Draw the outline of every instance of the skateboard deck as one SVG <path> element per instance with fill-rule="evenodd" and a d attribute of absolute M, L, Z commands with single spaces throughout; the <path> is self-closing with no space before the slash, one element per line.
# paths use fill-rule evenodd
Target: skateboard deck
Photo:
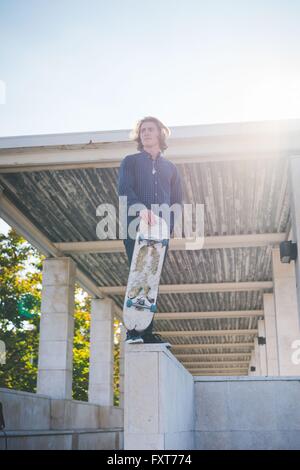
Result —
<path fill-rule="evenodd" d="M 124 302 L 123 311 L 123 316 L 125 327 L 129 330 L 134 329 L 139 332 L 143 331 L 149 326 L 156 311 L 156 303 L 158 292 L 160 277 L 166 249 L 169 239 L 168 227 L 164 219 L 155 216 L 156 223 L 151 226 L 141 220 L 136 237 L 130 270 Z"/>

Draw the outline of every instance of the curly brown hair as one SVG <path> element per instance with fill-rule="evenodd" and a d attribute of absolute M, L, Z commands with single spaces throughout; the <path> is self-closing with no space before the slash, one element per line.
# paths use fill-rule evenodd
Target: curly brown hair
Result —
<path fill-rule="evenodd" d="M 143 123 L 149 121 L 154 122 L 160 131 L 159 145 L 161 150 L 162 151 L 168 148 L 166 141 L 167 137 L 169 137 L 171 133 L 170 129 L 166 126 L 158 119 L 152 116 L 147 116 L 137 122 L 135 126 L 131 132 L 130 137 L 138 144 L 137 147 L 138 150 L 141 151 L 143 150 L 143 147 L 140 136 L 140 130 Z"/>

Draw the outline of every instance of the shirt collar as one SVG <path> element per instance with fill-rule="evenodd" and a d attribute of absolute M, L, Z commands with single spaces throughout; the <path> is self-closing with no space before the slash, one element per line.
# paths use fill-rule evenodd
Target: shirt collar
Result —
<path fill-rule="evenodd" d="M 153 160 L 152 157 L 152 155 L 144 150 L 141 152 L 143 153 L 149 158 L 152 160 Z M 163 157 L 163 153 L 161 150 L 156 158 L 157 161 L 158 159 Z"/>

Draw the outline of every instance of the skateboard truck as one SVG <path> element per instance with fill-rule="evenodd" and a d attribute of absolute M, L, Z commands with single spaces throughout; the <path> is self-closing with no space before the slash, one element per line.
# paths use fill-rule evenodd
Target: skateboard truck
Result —
<path fill-rule="evenodd" d="M 145 305 L 145 299 L 141 299 L 136 301 L 137 302 L 133 302 L 132 299 L 128 299 L 126 303 L 126 306 L 129 308 L 133 306 L 139 309 L 148 309 L 153 313 L 155 313 L 157 309 L 157 308 L 156 304 L 152 304 L 151 306 Z"/>
<path fill-rule="evenodd" d="M 154 240 L 152 239 L 150 240 L 146 238 L 141 235 L 140 235 L 138 239 L 138 242 L 139 244 L 144 241 L 147 243 L 147 246 L 154 246 L 156 244 L 161 243 L 163 247 L 168 245 L 168 239 L 160 239 Z"/>

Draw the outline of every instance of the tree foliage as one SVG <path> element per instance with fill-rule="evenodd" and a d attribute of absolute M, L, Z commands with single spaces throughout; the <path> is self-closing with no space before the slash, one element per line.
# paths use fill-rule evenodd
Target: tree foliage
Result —
<path fill-rule="evenodd" d="M 6 350 L 6 364 L 0 364 L 0 387 L 9 388 L 31 392 L 36 392 L 41 301 L 42 279 L 42 264 L 44 257 L 12 229 L 6 235 L 0 235 L 0 340 L 4 342 Z M 77 400 L 88 401 L 89 364 L 90 314 L 91 298 L 76 284 L 75 289 L 74 332 L 73 357 L 73 398 Z M 118 322 L 115 322 L 115 346 L 114 357 L 115 361 L 114 374 L 114 404 L 118 405 L 119 395 L 119 348 L 117 331 L 119 326 Z"/>

